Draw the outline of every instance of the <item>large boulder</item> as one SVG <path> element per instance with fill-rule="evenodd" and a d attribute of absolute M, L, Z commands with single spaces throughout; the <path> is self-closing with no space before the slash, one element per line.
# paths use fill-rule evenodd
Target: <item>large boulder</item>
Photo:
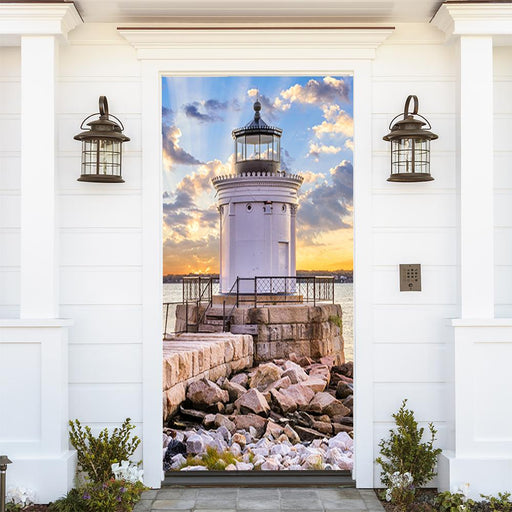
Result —
<path fill-rule="evenodd" d="M 208 409 L 215 406 L 220 403 L 225 403 L 229 401 L 229 395 L 227 391 L 223 390 L 213 382 L 206 379 L 202 379 L 191 383 L 188 387 L 186 397 L 196 407 L 200 409 Z"/>
<path fill-rule="evenodd" d="M 292 361 L 285 361 L 284 366 L 285 370 L 282 377 L 289 377 L 292 384 L 296 384 L 302 381 L 304 381 L 309 377 L 305 371 L 301 366 L 296 363 Z"/>
<path fill-rule="evenodd" d="M 266 419 L 258 415 L 254 414 L 247 414 L 243 415 L 235 415 L 230 419 L 235 423 L 237 430 L 242 430 L 248 432 L 252 426 L 255 429 L 257 437 L 261 437 L 264 433 L 267 421 Z"/>
<path fill-rule="evenodd" d="M 322 392 L 321 393 L 317 393 L 308 405 L 307 410 L 314 413 L 322 414 L 326 414 L 331 417 L 336 416 L 347 415 L 351 411 L 346 407 L 344 406 L 342 402 L 338 400 L 328 393 Z"/>
<path fill-rule="evenodd" d="M 318 376 L 310 376 L 306 380 L 302 382 L 303 385 L 309 387 L 312 391 L 316 393 L 324 391 L 327 386 L 327 381 L 322 378 Z"/>
<path fill-rule="evenodd" d="M 260 364 L 252 373 L 249 384 L 251 388 L 256 388 L 261 391 L 265 390 L 269 385 L 276 381 L 280 379 L 283 373 L 282 369 L 273 363 Z"/>
<path fill-rule="evenodd" d="M 242 395 L 247 392 L 247 389 L 241 385 L 234 382 L 226 380 L 222 386 L 224 390 L 228 391 L 229 396 L 229 400 L 232 402 L 236 401 Z"/>
<path fill-rule="evenodd" d="M 287 396 L 276 389 L 270 391 L 274 408 L 283 414 L 288 414 L 286 413 L 297 411 L 297 403 L 289 396 Z"/>
<path fill-rule="evenodd" d="M 270 411 L 270 407 L 264 395 L 257 389 L 253 388 L 248 391 L 241 396 L 235 403 L 237 410 L 243 414 L 248 412 L 253 413 L 260 415 L 267 416 Z"/>
<path fill-rule="evenodd" d="M 231 380 L 232 383 L 240 385 L 246 388 L 248 384 L 249 379 L 247 374 L 245 373 L 241 373 L 232 377 Z"/>
<path fill-rule="evenodd" d="M 306 386 L 302 384 L 294 384 L 285 389 L 281 389 L 280 393 L 293 400 L 297 405 L 299 409 L 305 409 L 313 398 L 315 394 L 313 390 Z"/>
<path fill-rule="evenodd" d="M 341 380 L 340 380 L 337 385 L 336 390 L 336 397 L 340 399 L 344 399 L 353 394 L 353 391 L 351 386 L 347 383 Z"/>

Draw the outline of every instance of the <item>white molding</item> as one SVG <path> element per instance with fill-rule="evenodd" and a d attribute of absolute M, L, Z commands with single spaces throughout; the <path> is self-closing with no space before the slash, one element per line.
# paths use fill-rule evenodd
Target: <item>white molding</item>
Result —
<path fill-rule="evenodd" d="M 222 58 L 269 59 L 273 60 L 282 58 L 286 54 L 288 59 L 301 59 L 305 57 L 304 50 L 317 58 L 320 51 L 322 58 L 351 58 L 374 59 L 375 51 L 393 32 L 394 27 L 381 27 L 359 28 L 349 27 L 327 28 L 297 28 L 273 27 L 250 29 L 246 28 L 216 29 L 206 27 L 198 28 L 158 27 L 145 26 L 136 28 L 130 27 L 119 27 L 118 31 L 136 49 L 139 59 L 166 59 L 172 51 L 180 52 L 196 50 L 196 58 L 208 58 L 222 50 Z M 261 50 L 274 49 L 272 54 L 267 53 L 261 54 Z M 290 50 L 299 50 L 289 54 Z"/>
<path fill-rule="evenodd" d="M 68 32 L 72 30 L 83 22 L 73 3 L 0 3 L 0 35 L 60 35 L 67 37 Z"/>
<path fill-rule="evenodd" d="M 162 208 L 161 109 L 161 80 L 163 75 L 182 76 L 294 75 L 354 74 L 354 169 L 354 208 L 356 212 L 354 220 L 354 272 L 356 277 L 354 317 L 354 330 L 357 341 L 355 353 L 356 390 L 358 397 L 354 413 L 356 443 L 354 476 L 358 487 L 369 488 L 374 486 L 373 407 L 373 388 L 372 321 L 373 268 L 372 263 L 372 228 L 368 220 L 371 216 L 372 133 L 371 88 L 372 63 L 370 59 L 301 58 L 302 50 L 298 45 L 287 50 L 287 57 L 268 59 L 266 53 L 260 54 L 260 60 L 247 62 L 246 58 L 229 59 L 230 48 L 210 58 L 203 56 L 208 48 L 190 50 L 186 48 L 168 54 L 168 58 L 161 60 L 146 60 L 142 62 L 143 106 L 142 119 L 143 147 L 142 166 L 144 170 L 143 196 L 143 429 L 145 484 L 159 488 L 161 472 L 161 450 L 159 434 L 161 427 L 161 402 L 155 399 L 161 387 L 161 366 L 162 348 L 160 337 L 162 282 L 161 276 L 162 260 Z"/>
<path fill-rule="evenodd" d="M 508 3 L 443 3 L 432 19 L 431 23 L 445 33 L 447 37 L 458 35 L 494 35 L 499 36 L 508 35 L 512 35 L 512 4 Z"/>

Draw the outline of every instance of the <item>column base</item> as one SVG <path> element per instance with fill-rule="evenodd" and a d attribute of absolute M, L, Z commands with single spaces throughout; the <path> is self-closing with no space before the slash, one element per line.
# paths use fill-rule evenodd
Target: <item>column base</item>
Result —
<path fill-rule="evenodd" d="M 7 488 L 23 487 L 35 491 L 36 502 L 45 504 L 64 496 L 74 485 L 77 458 L 75 451 L 67 451 L 56 457 L 11 457 L 12 463 L 8 467 L 6 475 L 7 479 Z"/>
<path fill-rule="evenodd" d="M 512 458 L 508 458 L 456 457 L 454 452 L 447 451 L 443 451 L 438 460 L 438 478 L 440 491 L 455 491 L 465 483 L 470 483 L 469 496 L 473 499 L 480 499 L 480 494 L 495 495 L 499 492 L 503 492 L 509 490 L 512 479 Z"/>

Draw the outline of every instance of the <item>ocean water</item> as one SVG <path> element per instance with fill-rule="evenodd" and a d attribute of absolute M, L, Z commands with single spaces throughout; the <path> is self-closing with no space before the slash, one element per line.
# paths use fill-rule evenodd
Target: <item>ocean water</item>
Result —
<path fill-rule="evenodd" d="M 340 304 L 343 312 L 343 336 L 345 344 L 345 356 L 347 360 L 353 360 L 353 283 L 335 283 L 334 286 L 335 303 Z M 163 283 L 163 302 L 180 302 L 182 299 L 182 285 L 179 283 Z M 175 315 L 173 306 L 171 306 L 169 312 L 169 322 L 174 322 Z M 168 332 L 173 332 L 174 324 L 168 326 Z"/>

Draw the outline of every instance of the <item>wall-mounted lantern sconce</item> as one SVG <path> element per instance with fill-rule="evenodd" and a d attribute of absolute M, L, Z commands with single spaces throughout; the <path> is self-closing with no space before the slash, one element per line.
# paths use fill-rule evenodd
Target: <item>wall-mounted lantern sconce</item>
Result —
<path fill-rule="evenodd" d="M 122 174 L 122 143 L 131 139 L 123 134 L 124 126 L 118 118 L 109 114 L 107 98 L 100 95 L 99 102 L 99 113 L 92 114 L 83 120 L 80 128 L 84 131 L 76 135 L 74 139 L 82 141 L 82 152 L 81 175 L 78 181 L 110 183 L 123 183 Z M 99 118 L 88 123 L 89 130 L 84 125 L 90 118 L 99 115 Z"/>
<path fill-rule="evenodd" d="M 418 114 L 418 98 L 414 95 L 409 95 L 404 106 L 403 118 L 395 123 L 396 119 L 403 114 L 399 114 L 390 122 L 390 132 L 383 139 L 391 142 L 391 174 L 387 181 L 394 182 L 415 182 L 430 181 L 434 179 L 430 173 L 430 141 L 439 137 L 430 131 L 431 126 L 428 120 Z M 411 99 L 414 103 L 413 111 L 409 112 Z M 424 128 L 425 124 L 429 126 Z"/>
<path fill-rule="evenodd" d="M 5 512 L 6 508 L 6 502 L 5 504 L 6 496 L 6 475 L 7 465 L 11 463 L 10 459 L 5 455 L 0 455 L 0 512 Z"/>

